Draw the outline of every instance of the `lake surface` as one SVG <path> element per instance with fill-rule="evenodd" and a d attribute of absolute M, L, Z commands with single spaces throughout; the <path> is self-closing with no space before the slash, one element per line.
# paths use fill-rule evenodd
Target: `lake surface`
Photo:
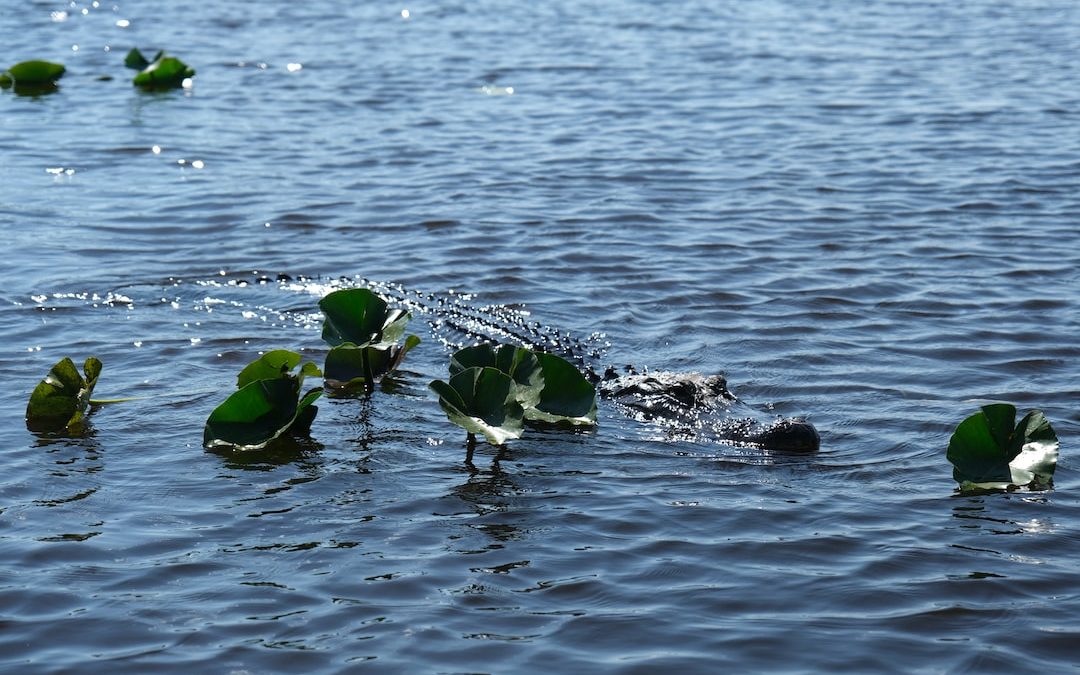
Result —
<path fill-rule="evenodd" d="M 38 57 L 68 65 L 58 93 L 32 98 L 0 90 L 0 231 L 7 251 L 0 278 L 0 405 L 0 664 L 6 672 L 660 672 L 1059 672 L 1080 666 L 1080 478 L 1077 443 L 1080 426 L 1080 4 L 1018 0 L 675 2 L 193 2 L 24 2 L 0 12 L 5 64 Z M 411 327 L 425 342 L 411 353 L 399 384 L 364 401 L 322 399 L 310 442 L 292 451 L 228 454 L 201 449 L 203 421 L 261 349 L 301 349 L 321 363 L 319 296 L 363 278 L 530 313 L 529 321 L 608 345 L 603 363 L 727 376 L 734 393 L 772 414 L 807 417 L 823 436 L 818 455 L 784 456 L 671 433 L 602 404 L 595 433 L 529 432 L 498 459 L 486 448 L 468 470 L 461 430 L 448 423 L 426 383 L 444 375 L 449 352 L 419 315 Z M 1044 410 L 1063 443 L 1052 491 L 958 496 L 944 452 L 955 424 L 991 400 Z M 30 434 L 23 422 L 27 394 L 63 355 L 105 361 L 96 395 L 154 397 L 96 410 L 85 438 Z M 133 89 L 122 59 L 129 48 L 168 49 L 198 70 L 191 90 L 149 94 Z"/>

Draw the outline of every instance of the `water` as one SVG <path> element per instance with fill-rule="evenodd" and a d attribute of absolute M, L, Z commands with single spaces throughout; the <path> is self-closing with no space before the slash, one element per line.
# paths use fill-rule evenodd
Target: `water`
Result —
<path fill-rule="evenodd" d="M 1080 616 L 1077 340 L 1080 329 L 1080 74 L 1080 11 L 1074 3 L 883 1 L 437 3 L 118 3 L 8 3 L 0 17 L 6 59 L 47 58 L 69 66 L 58 93 L 33 99 L 0 91 L 0 223 L 7 249 L 0 293 L 0 403 L 8 413 L 0 429 L 0 663 L 13 672 L 302 671 L 523 672 L 779 671 L 1028 672 L 1080 666 Z M 603 405 L 593 434 L 528 433 L 501 458 L 482 451 L 474 473 L 462 463 L 464 444 L 425 387 L 444 372 L 448 353 L 419 317 L 412 326 L 425 342 L 410 355 L 401 385 L 366 402 L 322 400 L 311 442 L 294 450 L 235 457 L 201 450 L 202 422 L 258 350 L 293 347 L 321 361 L 316 300 L 340 277 L 373 279 L 440 294 L 454 288 L 473 305 L 503 305 L 578 337 L 604 332 L 609 363 L 726 375 L 735 394 L 776 414 L 807 416 L 823 435 L 817 456 L 787 457 L 671 434 Z M 943 452 L 954 425 L 991 399 L 1044 410 L 1063 441 L 1052 491 L 959 497 Z M 28 391 L 56 359 L 94 354 L 106 363 L 97 394 L 157 396 L 96 411 L 85 439 L 31 435 L 21 420 Z M 198 70 L 192 91 L 149 94 L 133 90 L 121 62 L 129 47 L 171 50 Z"/>

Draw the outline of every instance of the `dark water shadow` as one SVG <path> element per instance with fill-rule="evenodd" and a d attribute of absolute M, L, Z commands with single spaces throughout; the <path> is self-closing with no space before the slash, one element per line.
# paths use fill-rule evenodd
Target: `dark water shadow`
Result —
<path fill-rule="evenodd" d="M 60 88 L 56 83 L 48 82 L 49 83 L 31 84 L 20 84 L 16 83 L 11 86 L 11 89 L 16 96 L 34 98 L 50 95 L 58 92 Z"/>
<path fill-rule="evenodd" d="M 309 437 L 301 437 L 283 436 L 271 442 L 264 448 L 256 450 L 238 450 L 230 448 L 208 448 L 207 452 L 214 454 L 221 458 L 227 468 L 260 471 L 271 471 L 278 467 L 305 460 L 324 449 L 324 445 Z"/>

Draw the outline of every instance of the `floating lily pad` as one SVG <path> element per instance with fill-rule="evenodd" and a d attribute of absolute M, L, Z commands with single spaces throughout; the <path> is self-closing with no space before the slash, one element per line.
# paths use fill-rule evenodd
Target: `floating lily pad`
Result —
<path fill-rule="evenodd" d="M 0 86 L 7 88 L 13 85 L 24 87 L 37 87 L 45 85 L 54 85 L 56 81 L 62 77 L 66 70 L 64 65 L 40 60 L 32 60 L 18 63 L 0 74 Z"/>
<path fill-rule="evenodd" d="M 981 407 L 980 411 L 961 422 L 951 437 L 946 456 L 954 467 L 953 476 L 963 489 L 994 489 L 1015 486 L 1047 487 L 1051 482 L 1058 458 L 1059 442 L 1050 424 L 1041 411 L 1031 411 L 1014 427 L 1016 408 L 1008 404 L 994 404 Z"/>
<path fill-rule="evenodd" d="M 83 374 L 79 373 L 73 361 L 66 357 L 54 365 L 44 379 L 39 383 L 30 396 L 26 412 L 26 426 L 33 431 L 48 431 L 75 430 L 82 426 L 91 396 L 102 368 L 101 361 L 94 357 L 87 358 L 83 367 Z"/>
<path fill-rule="evenodd" d="M 493 367 L 474 367 L 463 370 L 450 378 L 449 383 L 437 379 L 428 385 L 439 397 L 439 404 L 451 422 L 465 429 L 470 435 L 481 434 L 493 445 L 501 445 L 510 439 L 519 438 L 523 431 L 523 409 L 516 399 L 514 383 L 511 377 Z"/>
<path fill-rule="evenodd" d="M 140 71 L 133 79 L 133 85 L 149 89 L 165 89 L 181 87 L 185 80 L 194 76 L 196 71 L 175 57 L 167 56 L 160 52 L 155 60 Z M 127 65 L 128 59 L 124 59 Z"/>
<path fill-rule="evenodd" d="M 312 405 L 322 394 L 321 388 L 311 389 L 301 399 L 295 382 L 289 378 L 254 380 L 231 395 L 211 413 L 205 425 L 203 442 L 206 447 L 230 447 L 240 450 L 253 450 L 263 448 L 273 440 L 287 433 L 302 435 L 307 433 L 317 413 L 317 407 Z"/>

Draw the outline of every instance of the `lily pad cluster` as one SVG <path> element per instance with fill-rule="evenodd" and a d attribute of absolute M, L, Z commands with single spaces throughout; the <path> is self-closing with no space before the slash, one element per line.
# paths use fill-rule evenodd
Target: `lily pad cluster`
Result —
<path fill-rule="evenodd" d="M 318 303 L 325 316 L 321 338 L 331 346 L 324 365 L 324 377 L 327 388 L 336 393 L 347 394 L 362 390 L 373 391 L 375 383 L 396 371 L 408 351 L 420 343 L 420 338 L 414 335 L 405 336 L 405 331 L 412 314 L 402 309 L 390 309 L 385 301 L 370 290 L 360 288 L 332 291 Z"/>
<path fill-rule="evenodd" d="M 184 80 L 195 76 L 195 70 L 187 65 L 179 59 L 168 55 L 163 51 L 158 51 L 152 59 L 148 60 L 138 48 L 132 48 L 124 59 L 125 66 L 140 71 L 133 79 L 133 85 L 148 89 L 164 89 L 182 87 Z"/>
<path fill-rule="evenodd" d="M 176 88 L 184 86 L 184 82 L 195 75 L 195 70 L 179 59 L 159 50 L 152 59 L 147 59 L 139 49 L 133 48 L 127 54 L 124 61 L 126 67 L 139 71 L 133 78 L 133 84 L 147 90 L 154 90 Z M 66 72 L 65 65 L 42 60 L 28 60 L 16 64 L 0 72 L 0 88 L 13 88 L 17 94 L 36 95 L 57 91 L 57 82 Z M 111 79 L 110 75 L 98 79 Z"/>
<path fill-rule="evenodd" d="M 67 72 L 64 65 L 41 60 L 31 60 L 18 63 L 0 73 L 0 88 L 9 88 L 14 87 L 16 93 L 42 93 L 56 90 L 56 82 Z"/>
<path fill-rule="evenodd" d="M 319 368 L 311 361 L 300 366 L 302 359 L 300 354 L 285 350 L 275 350 L 266 353 L 245 367 L 239 374 L 237 380 L 237 391 L 232 394 L 210 414 L 204 428 L 203 444 L 207 447 L 230 447 L 241 450 L 262 449 L 272 441 L 286 434 L 301 436 L 309 432 L 318 410 L 313 404 L 323 393 L 321 387 L 313 388 L 302 394 L 304 377 L 321 375 Z M 297 373 L 291 372 L 299 365 Z"/>
<path fill-rule="evenodd" d="M 65 357 L 55 364 L 31 394 L 26 411 L 26 425 L 33 431 L 43 432 L 52 431 L 77 431 L 82 428 L 91 402 L 91 396 L 102 368 L 101 360 L 91 356 L 85 360 L 82 375 L 69 357 Z"/>
<path fill-rule="evenodd" d="M 204 445 L 208 447 L 228 447 L 239 450 L 260 450 L 283 435 L 302 436 L 308 434 L 318 411 L 313 403 L 327 390 L 334 394 L 346 394 L 358 391 L 372 392 L 375 383 L 396 370 L 408 350 L 420 342 L 419 338 L 410 334 L 400 346 L 410 314 L 402 310 L 390 309 L 384 301 L 368 289 L 349 289 L 330 293 L 319 302 L 324 313 L 323 338 L 330 346 L 323 371 L 310 361 L 301 365 L 301 354 L 285 350 L 270 351 L 245 367 L 238 375 L 237 390 L 211 413 L 204 428 Z M 303 391 L 304 377 L 322 377 L 324 386 Z"/>
<path fill-rule="evenodd" d="M 435 380 L 428 385 L 439 397 L 439 403 L 450 421 L 466 430 L 470 449 L 478 433 L 494 446 L 522 436 L 525 421 L 543 424 L 590 427 L 596 424 L 596 389 L 575 366 L 558 356 L 508 345 L 483 344 L 459 350 L 451 357 L 449 381 Z"/>
<path fill-rule="evenodd" d="M 953 475 L 962 490 L 981 489 L 1014 489 L 1018 487 L 1042 488 L 1050 486 L 1059 455 L 1059 441 L 1049 422 L 1041 411 L 1032 410 L 1016 423 L 1016 408 L 1009 404 L 994 404 L 981 407 L 980 411 L 961 422 L 951 437 L 946 456 L 954 466 Z"/>

